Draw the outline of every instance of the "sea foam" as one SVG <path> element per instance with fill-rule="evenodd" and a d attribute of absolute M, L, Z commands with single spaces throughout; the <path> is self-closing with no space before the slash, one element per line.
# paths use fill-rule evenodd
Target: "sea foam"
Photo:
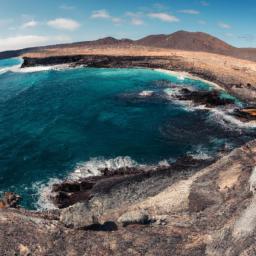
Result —
<path fill-rule="evenodd" d="M 65 180 L 75 181 L 80 179 L 85 178 L 92 176 L 98 176 L 102 175 L 101 170 L 106 168 L 110 169 L 117 170 L 121 168 L 128 167 L 132 168 L 133 167 L 140 168 L 144 170 L 150 169 L 154 169 L 158 167 L 168 167 L 173 160 L 165 160 L 159 161 L 159 163 L 155 165 L 148 165 L 140 164 L 128 156 L 124 157 L 120 156 L 115 158 L 106 159 L 102 157 L 91 158 L 90 160 L 83 163 L 79 163 L 71 173 L 67 176 Z M 38 199 L 35 205 L 36 209 L 41 210 L 51 210 L 56 209 L 56 207 L 49 198 L 52 192 L 52 188 L 53 184 L 57 184 L 63 182 L 63 180 L 56 178 L 51 178 L 47 183 L 39 182 L 34 183 L 33 188 L 36 192 Z"/>

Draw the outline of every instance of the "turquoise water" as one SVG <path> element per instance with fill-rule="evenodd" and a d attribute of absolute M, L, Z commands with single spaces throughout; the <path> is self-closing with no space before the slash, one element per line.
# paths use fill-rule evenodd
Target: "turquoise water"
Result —
<path fill-rule="evenodd" d="M 36 184 L 45 184 L 52 178 L 64 178 L 75 170 L 78 165 L 82 165 L 96 157 L 100 162 L 110 159 L 122 159 L 140 164 L 156 164 L 164 160 L 170 161 L 189 152 L 196 154 L 201 152 L 214 153 L 225 144 L 236 144 L 237 132 L 227 129 L 210 118 L 209 113 L 203 110 L 189 111 L 188 108 L 167 99 L 164 91 L 169 85 L 163 81 L 171 82 L 180 85 L 188 85 L 200 89 L 211 89 L 206 83 L 189 79 L 180 80 L 176 77 L 151 70 L 141 69 L 107 69 L 82 68 L 78 69 L 52 70 L 36 72 L 6 72 L 0 75 L 0 191 L 14 191 L 23 196 L 23 206 L 33 208 L 38 198 Z M 144 90 L 156 92 L 160 97 L 137 97 Z M 0 61 L 0 66 L 4 67 L 16 65 L 19 59 Z"/>

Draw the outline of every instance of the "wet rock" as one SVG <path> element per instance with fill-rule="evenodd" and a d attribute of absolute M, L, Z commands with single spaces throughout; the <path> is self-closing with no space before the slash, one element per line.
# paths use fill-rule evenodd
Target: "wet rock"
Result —
<path fill-rule="evenodd" d="M 21 198 L 20 196 L 14 193 L 10 192 L 5 192 L 2 199 L 0 201 L 0 208 L 17 208 L 18 206 L 19 201 L 20 203 Z"/>
<path fill-rule="evenodd" d="M 233 114 L 234 115 L 240 119 L 241 121 L 246 122 L 251 121 L 255 121 L 256 119 L 256 107 L 246 107 L 248 108 L 236 109 Z"/>
<path fill-rule="evenodd" d="M 208 107 L 222 106 L 232 104 L 234 103 L 234 100 L 230 99 L 221 98 L 219 92 L 214 90 L 212 91 L 192 91 L 186 88 L 184 88 L 180 91 L 181 93 L 182 94 L 177 96 L 179 100 L 187 100 L 192 101 L 196 104 L 204 105 Z"/>
<path fill-rule="evenodd" d="M 79 202 L 87 202 L 93 198 L 96 194 L 100 194 L 104 195 L 108 193 L 112 189 L 116 187 L 118 189 L 121 183 L 126 181 L 131 183 L 140 182 L 144 179 L 149 179 L 151 176 L 164 175 L 170 172 L 181 171 L 185 169 L 196 168 L 200 168 L 208 164 L 213 160 L 208 160 L 194 159 L 192 156 L 186 155 L 185 156 L 178 158 L 176 162 L 172 163 L 168 166 L 157 166 L 152 169 L 133 167 L 125 167 L 117 169 L 110 169 L 106 168 L 101 170 L 102 175 L 100 176 L 84 178 L 76 181 L 63 181 L 62 183 L 54 184 L 52 188 L 52 192 L 50 198 L 56 207 L 60 209 L 66 208 Z"/>
<path fill-rule="evenodd" d="M 148 215 L 145 211 L 141 210 L 136 210 L 138 211 L 132 211 L 124 213 L 123 215 L 119 217 L 118 221 L 120 224 L 121 222 L 123 226 L 126 226 L 132 224 L 144 224 L 142 225 L 148 224 L 150 223 L 150 219 Z"/>
<path fill-rule="evenodd" d="M 92 212 L 87 203 L 78 203 L 74 205 L 67 208 L 63 209 L 60 216 L 60 220 L 66 227 L 78 229 L 87 228 L 93 225 L 98 224 L 99 224 L 98 219 L 98 217 Z"/>

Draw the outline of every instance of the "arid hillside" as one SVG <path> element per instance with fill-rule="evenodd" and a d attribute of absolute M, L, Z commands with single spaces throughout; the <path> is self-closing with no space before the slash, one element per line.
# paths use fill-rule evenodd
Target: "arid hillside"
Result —
<path fill-rule="evenodd" d="M 111 46 L 115 48 L 124 47 L 134 47 L 143 46 L 157 48 L 172 49 L 188 51 L 196 51 L 214 53 L 245 59 L 256 61 L 256 48 L 237 48 L 228 44 L 221 40 L 217 38 L 206 33 L 201 32 L 197 32 L 177 31 L 177 32 L 167 35 L 162 34 L 158 35 L 150 35 L 141 39 L 137 40 L 123 39 L 116 39 L 112 37 L 108 37 L 100 39 L 93 41 L 88 41 L 66 44 L 38 47 L 23 49 L 15 51 L 8 51 L 0 53 L 0 58 L 4 58 L 15 57 L 25 54 L 33 52 L 44 52 L 54 48 L 57 52 L 61 52 L 65 49 L 74 49 L 75 52 L 82 52 L 89 47 L 100 47 Z M 69 54 L 73 54 L 73 52 L 69 50 Z"/>

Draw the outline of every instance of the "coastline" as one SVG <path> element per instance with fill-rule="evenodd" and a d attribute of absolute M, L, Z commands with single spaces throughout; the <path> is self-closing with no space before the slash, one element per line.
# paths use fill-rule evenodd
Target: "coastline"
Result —
<path fill-rule="evenodd" d="M 218 255 L 224 255 L 235 247 L 238 252 L 250 245 L 250 239 L 255 236 L 255 232 L 244 234 L 240 223 L 244 221 L 245 216 L 241 209 L 250 209 L 253 194 L 251 180 L 256 162 L 254 155 L 256 151 L 256 141 L 251 141 L 245 145 L 230 152 L 223 152 L 219 158 L 201 164 L 194 159 L 182 158 L 175 165 L 147 171 L 135 168 L 125 168 L 117 170 L 104 170 L 104 175 L 100 177 L 91 177 L 72 182 L 66 181 L 54 186 L 52 194 L 56 204 L 60 204 L 60 208 L 65 208 L 51 211 L 33 212 L 18 208 L 0 208 L 0 223 L 4 232 L 10 232 L 0 249 L 0 253 L 8 248 L 10 241 L 17 247 L 22 243 L 29 247 L 34 254 L 43 249 L 47 255 L 50 246 L 51 253 L 58 250 L 58 246 L 51 242 L 52 238 L 59 246 L 68 245 L 79 254 L 79 250 L 93 255 L 100 252 L 104 255 L 111 255 L 121 253 L 130 246 L 124 242 L 128 240 L 133 246 L 144 252 L 148 251 L 158 253 L 166 249 L 174 255 L 199 255 L 203 252 L 210 251 Z M 196 77 L 197 71 L 189 72 L 187 67 L 167 65 L 162 58 L 156 63 L 150 59 L 139 59 L 127 58 L 103 58 L 99 63 L 97 57 L 72 59 L 31 60 L 31 66 L 27 62 L 23 67 L 34 69 L 40 67 L 40 63 L 48 69 L 62 64 L 66 67 L 129 68 L 147 68 L 179 77 L 203 81 L 219 90 L 227 90 L 228 84 L 224 87 L 200 77 L 207 77 L 208 73 L 201 70 Z M 24 233 L 25 240 L 21 241 L 19 231 Z M 162 236 L 162 241 L 155 241 L 154 236 Z M 242 237 L 241 244 L 236 246 L 236 239 Z M 105 233 L 112 240 L 106 242 Z M 95 244 L 100 248 L 96 250 L 92 249 Z M 33 247 L 36 241 L 40 249 Z M 12 231 L 13 224 L 18 231 Z M 222 248 L 216 248 L 216 244 L 220 244 Z M 46 65 L 55 62 L 59 63 L 55 65 Z M 253 211 L 252 215 L 255 220 L 256 215 Z M 37 237 L 31 239 L 31 233 Z M 225 242 L 222 238 L 225 231 Z"/>
<path fill-rule="evenodd" d="M 111 51 L 109 55 L 96 54 L 92 55 L 66 55 L 43 57 L 22 56 L 24 61 L 21 68 L 43 66 L 49 66 L 65 64 L 71 67 L 78 67 L 113 68 L 146 68 L 158 70 L 166 70 L 171 73 L 176 72 L 181 72 L 187 76 L 197 80 L 200 79 L 205 82 L 210 83 L 216 88 L 225 90 L 232 95 L 248 103 L 254 103 L 256 96 L 256 90 L 253 84 L 256 83 L 256 77 L 253 72 L 254 66 L 249 70 L 245 72 L 246 68 L 244 66 L 237 68 L 227 66 L 227 57 L 219 57 L 216 55 L 204 56 L 204 54 L 200 53 L 192 55 L 195 60 L 191 62 L 190 58 L 193 58 L 185 52 L 179 52 L 179 54 L 184 56 L 170 55 L 165 56 L 141 55 L 133 55 L 129 56 L 125 55 L 114 55 Z M 247 62 L 242 61 L 242 65 L 247 65 Z M 253 65 L 249 61 L 248 65 Z"/>
<path fill-rule="evenodd" d="M 225 88 L 222 87 L 216 83 L 207 80 L 195 75 L 190 74 L 189 72 L 183 71 L 176 71 L 164 69 L 153 69 L 156 71 L 172 75 L 173 76 L 184 79 L 186 78 L 198 81 L 201 81 L 210 85 L 214 88 L 218 90 L 226 91 Z"/>
<path fill-rule="evenodd" d="M 153 172 L 139 174 L 130 169 L 130 176 L 111 178 L 101 183 L 94 192 L 94 197 L 87 203 L 79 203 L 61 210 L 34 212 L 21 209 L 0 209 L 1 243 L 0 254 L 10 250 L 10 242 L 14 252 L 21 244 L 35 255 L 46 255 L 58 253 L 60 248 L 67 248 L 78 255 L 83 255 L 85 251 L 89 255 L 122 255 L 124 250 L 131 247 L 142 252 L 149 252 L 155 255 L 161 253 L 165 255 L 170 252 L 174 255 L 206 255 L 206 251 L 211 251 L 215 255 L 225 255 L 232 250 L 232 256 L 246 252 L 246 248 L 254 244 L 255 231 L 254 230 L 255 224 L 245 221 L 249 213 L 255 221 L 254 201 L 255 197 L 253 190 L 256 160 L 253 156 L 256 151 L 256 140 L 251 142 L 226 154 L 216 161 L 196 171 L 192 171 L 188 166 L 181 166 L 175 171 L 166 169 Z M 145 196 L 150 190 L 150 185 L 154 184 L 154 193 Z M 90 184 L 93 180 L 88 178 L 83 186 Z M 154 238 L 160 235 L 162 240 Z M 73 189 L 80 187 L 73 184 Z M 222 238 L 225 232 L 225 239 Z M 8 231 L 8 236 L 4 235 Z"/>

